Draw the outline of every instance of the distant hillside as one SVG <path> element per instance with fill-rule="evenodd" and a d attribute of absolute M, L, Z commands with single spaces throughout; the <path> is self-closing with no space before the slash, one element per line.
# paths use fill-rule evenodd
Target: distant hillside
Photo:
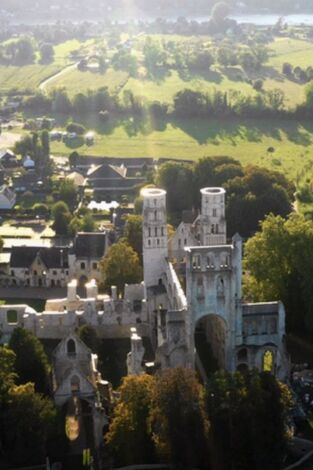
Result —
<path fill-rule="evenodd" d="M 73 16 L 77 14 L 83 14 L 84 12 L 103 15 L 104 19 L 106 14 L 118 11 L 122 19 L 124 13 L 129 15 L 131 11 L 128 0 L 88 0 L 88 3 L 84 0 L 35 0 L 1 0 L 0 9 L 6 10 L 16 15 L 27 13 L 35 17 L 44 13 L 57 12 L 61 10 L 67 18 L 72 12 Z M 168 0 L 133 0 L 131 3 L 132 8 L 148 15 L 159 16 L 176 15 L 186 15 L 209 14 L 216 0 L 173 0 L 169 3 Z M 227 3 L 232 7 L 232 13 L 277 13 L 279 14 L 313 12 L 313 0 L 276 0 L 274 3 L 273 0 L 246 0 L 242 1 L 234 0 L 228 0 Z"/>

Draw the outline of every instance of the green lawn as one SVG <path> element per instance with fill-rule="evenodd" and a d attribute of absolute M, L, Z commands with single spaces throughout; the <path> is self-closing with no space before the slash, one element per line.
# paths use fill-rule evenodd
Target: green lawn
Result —
<path fill-rule="evenodd" d="M 171 122 L 126 119 L 128 120 L 111 121 L 105 125 L 86 120 L 82 121 L 87 128 L 94 128 L 96 132 L 95 146 L 89 147 L 85 145 L 79 146 L 80 142 L 72 142 L 70 146 L 57 142 L 52 142 L 52 154 L 68 154 L 75 148 L 82 154 L 100 156 L 161 157 L 184 158 L 194 160 L 207 155 L 229 155 L 239 160 L 244 164 L 256 164 L 279 170 L 294 179 L 313 158 L 313 124 L 301 123 L 290 121 L 275 121 L 262 119 L 256 120 L 251 119 L 247 120 L 231 119 L 222 121 L 217 119 L 207 120 L 195 119 L 171 121 Z M 274 146 L 275 150 L 274 154 L 268 154 L 267 149 Z"/>
<path fill-rule="evenodd" d="M 121 71 L 116 71 L 110 68 L 103 74 L 87 71 L 83 72 L 76 69 L 72 69 L 68 72 L 61 75 L 47 85 L 46 90 L 49 91 L 55 88 L 62 87 L 66 88 L 70 96 L 73 96 L 78 93 L 85 93 L 89 90 L 95 90 L 106 86 L 114 93 L 124 86 L 128 78 L 128 73 Z"/>

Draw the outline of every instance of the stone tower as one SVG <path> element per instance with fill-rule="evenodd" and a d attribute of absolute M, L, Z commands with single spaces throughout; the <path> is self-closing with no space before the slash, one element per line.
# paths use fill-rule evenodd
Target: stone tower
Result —
<path fill-rule="evenodd" d="M 200 242 L 202 246 L 213 246 L 226 244 L 226 230 L 225 207 L 225 190 L 222 188 L 203 188 L 201 191 L 201 223 Z"/>
<path fill-rule="evenodd" d="M 168 256 L 167 224 L 166 207 L 166 191 L 155 188 L 144 188 L 141 192 L 143 199 L 143 253 L 144 279 L 146 288 L 160 284 L 160 278 L 161 280 L 165 270 L 165 260 Z"/>

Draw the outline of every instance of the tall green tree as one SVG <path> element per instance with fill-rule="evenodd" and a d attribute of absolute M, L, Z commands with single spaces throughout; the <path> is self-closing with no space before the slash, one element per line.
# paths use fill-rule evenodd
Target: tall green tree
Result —
<path fill-rule="evenodd" d="M 286 220 L 279 216 L 269 215 L 261 225 L 261 230 L 245 244 L 245 263 L 247 274 L 245 281 L 245 294 L 247 298 L 257 300 L 281 300 L 285 305 L 287 316 L 287 329 L 301 335 L 313 331 L 313 282 L 311 273 L 313 268 L 313 222 L 306 220 L 301 214 L 293 214 Z"/>
<path fill-rule="evenodd" d="M 2 437 L 2 450 L 6 459 L 14 466 L 27 466 L 45 463 L 47 439 L 53 428 L 56 417 L 56 411 L 51 400 L 35 392 L 33 383 L 26 384 L 12 387 L 9 392 L 9 405 L 7 406 L 2 418 L 5 425 L 5 432 Z"/>
<path fill-rule="evenodd" d="M 14 364 L 14 368 L 18 376 L 17 381 L 18 384 L 23 384 L 27 382 L 33 382 L 35 385 L 36 391 L 41 392 L 47 392 L 49 365 L 48 360 L 41 343 L 38 338 L 29 331 L 22 328 L 15 328 L 9 342 L 9 346 L 16 355 Z"/>
<path fill-rule="evenodd" d="M 128 243 L 137 253 L 141 261 L 142 255 L 142 246 L 143 242 L 142 237 L 142 229 L 143 219 L 141 215 L 135 215 L 131 214 L 126 217 L 126 222 L 124 228 L 123 235 Z"/>
<path fill-rule="evenodd" d="M 52 226 L 55 231 L 57 235 L 66 236 L 69 234 L 69 227 L 71 220 L 72 217 L 68 207 L 66 203 L 62 201 L 59 201 L 52 206 L 52 214 L 54 221 Z"/>
<path fill-rule="evenodd" d="M 120 295 L 123 291 L 125 284 L 137 283 L 142 280 L 142 268 L 141 268 L 138 255 L 130 245 L 123 241 L 119 241 L 111 246 L 106 256 L 100 261 L 100 268 L 103 278 L 103 284 L 106 289 L 108 289 L 113 285 L 117 286 L 118 292 Z"/>
<path fill-rule="evenodd" d="M 170 213 L 178 213 L 181 217 L 181 212 L 186 209 L 191 209 L 193 200 L 192 188 L 193 182 L 193 173 L 191 165 L 173 162 L 169 162 L 161 165 L 157 175 L 157 185 L 167 191 L 167 207 Z"/>
<path fill-rule="evenodd" d="M 4 405 L 8 400 L 8 394 L 9 390 L 14 386 L 15 380 L 17 376 L 15 372 L 14 367 L 16 356 L 14 352 L 10 349 L 1 345 L 0 350 L 0 416 Z"/>
<path fill-rule="evenodd" d="M 179 468 L 189 469 L 198 468 L 209 469 L 209 424 L 206 413 L 204 388 L 199 382 L 194 371 L 187 369 L 165 369 L 157 378 L 156 384 L 153 390 L 150 419 L 156 450 L 161 460 L 175 465 Z"/>
<path fill-rule="evenodd" d="M 148 422 L 151 406 L 152 390 L 156 381 L 155 377 L 148 375 L 141 375 L 139 376 L 129 376 L 124 378 L 122 384 L 119 388 L 119 400 L 114 410 L 110 426 L 109 432 L 106 436 L 106 441 L 112 453 L 115 457 L 115 464 L 120 465 L 146 464 L 155 462 L 154 449 L 151 433 L 149 429 Z"/>
<path fill-rule="evenodd" d="M 290 391 L 287 386 L 280 383 L 270 374 L 253 371 L 243 375 L 239 373 L 233 374 L 224 371 L 220 371 L 210 378 L 207 388 L 207 404 L 213 440 L 213 445 L 217 455 L 216 468 L 226 469 L 231 468 L 246 470 L 254 469 L 259 470 L 269 469 L 274 470 L 283 468 L 289 438 L 286 429 L 286 425 L 292 403 Z"/>

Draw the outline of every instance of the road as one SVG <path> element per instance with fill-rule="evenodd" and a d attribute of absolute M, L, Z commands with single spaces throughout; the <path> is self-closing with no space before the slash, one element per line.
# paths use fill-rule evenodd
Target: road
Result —
<path fill-rule="evenodd" d="M 68 65 L 59 72 L 52 76 L 46 79 L 40 83 L 39 88 L 42 91 L 44 91 L 48 84 L 50 84 L 54 81 L 60 77 L 77 68 L 78 62 L 77 62 L 74 64 Z"/>

